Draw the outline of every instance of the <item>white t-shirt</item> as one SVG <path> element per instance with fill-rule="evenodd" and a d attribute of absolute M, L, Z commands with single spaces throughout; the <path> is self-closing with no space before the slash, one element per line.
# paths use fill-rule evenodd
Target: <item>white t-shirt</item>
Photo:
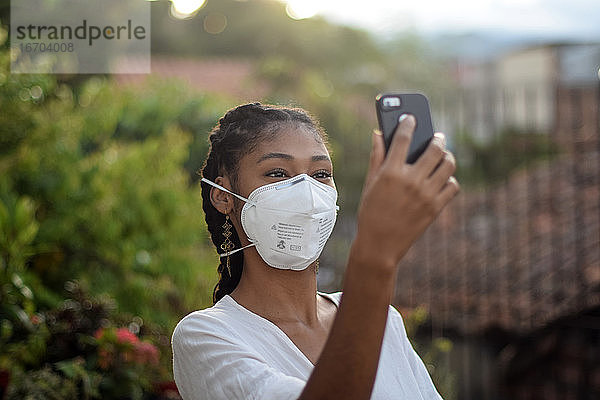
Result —
<path fill-rule="evenodd" d="M 226 295 L 212 307 L 190 313 L 180 321 L 173 332 L 172 341 L 174 378 L 183 400 L 289 400 L 298 398 L 314 366 L 283 331 L 273 323 L 238 304 L 231 296 Z M 401 315 L 394 307 L 390 306 L 376 378 L 371 399 L 376 400 L 401 399 L 420 400 L 442 399 L 435 387 L 423 363 L 408 340 Z M 339 305 L 341 292 L 330 294 L 318 293 Z"/>

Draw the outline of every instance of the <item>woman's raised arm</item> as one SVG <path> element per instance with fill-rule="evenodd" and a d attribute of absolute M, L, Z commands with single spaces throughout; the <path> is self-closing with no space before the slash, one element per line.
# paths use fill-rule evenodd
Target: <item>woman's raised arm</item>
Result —
<path fill-rule="evenodd" d="M 421 157 L 413 165 L 405 162 L 415 123 L 414 117 L 410 116 L 401 120 L 386 157 L 382 135 L 374 133 L 369 170 L 365 183 L 358 215 L 358 231 L 350 250 L 339 309 L 323 350 L 301 395 L 300 400 L 317 399 L 369 399 L 374 385 L 389 307 L 396 282 L 398 263 L 411 246 L 459 190 L 458 184 L 452 175 L 456 169 L 453 155 L 443 149 L 445 145 L 443 135 L 437 134 Z"/>

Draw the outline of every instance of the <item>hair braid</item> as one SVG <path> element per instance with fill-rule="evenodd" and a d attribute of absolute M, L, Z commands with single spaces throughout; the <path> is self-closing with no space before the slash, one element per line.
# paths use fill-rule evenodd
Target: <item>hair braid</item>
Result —
<path fill-rule="evenodd" d="M 326 135 L 316 120 L 300 108 L 295 108 L 265 105 L 256 102 L 238 106 L 227 111 L 210 133 L 209 140 L 210 145 L 208 155 L 200 172 L 201 176 L 214 182 L 216 178 L 226 173 L 235 189 L 239 162 L 244 155 L 250 153 L 256 146 L 260 142 L 276 136 L 278 131 L 289 125 L 303 125 L 313 131 L 320 140 L 326 143 Z M 213 302 L 215 303 L 225 295 L 231 293 L 239 283 L 242 274 L 244 258 L 242 252 L 238 252 L 229 256 L 231 273 L 227 270 L 225 258 L 221 258 L 217 271 L 219 275 L 219 280 L 213 291 Z M 211 186 L 203 183 L 201 187 L 203 208 L 208 229 L 217 252 L 221 252 L 221 245 L 225 240 L 222 227 L 226 220 L 226 216 L 218 211 L 213 205 L 210 198 Z M 235 248 L 240 248 L 241 244 L 238 234 L 234 229 L 229 239 L 234 243 Z"/>

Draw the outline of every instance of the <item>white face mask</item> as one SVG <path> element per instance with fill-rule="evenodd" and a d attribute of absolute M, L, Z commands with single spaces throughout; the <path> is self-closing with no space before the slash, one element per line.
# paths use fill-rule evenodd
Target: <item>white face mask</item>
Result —
<path fill-rule="evenodd" d="M 319 257 L 334 227 L 337 213 L 337 192 L 335 188 L 320 182 L 306 174 L 301 174 L 289 179 L 259 187 L 252 192 L 247 199 L 205 178 L 202 181 L 231 194 L 245 202 L 241 214 L 242 226 L 251 244 L 221 255 L 223 257 L 252 246 L 256 246 L 257 251 L 266 263 L 275 268 L 283 269 L 302 270 L 306 268 Z"/>

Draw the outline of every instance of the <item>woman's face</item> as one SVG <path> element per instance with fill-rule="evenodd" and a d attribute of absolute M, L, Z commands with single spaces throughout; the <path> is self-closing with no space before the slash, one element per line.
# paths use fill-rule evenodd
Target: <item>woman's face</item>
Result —
<path fill-rule="evenodd" d="M 240 161 L 236 188 L 242 196 L 248 197 L 251 192 L 260 186 L 288 179 L 294 176 L 304 173 L 319 181 L 335 188 L 333 177 L 333 168 L 329 153 L 317 134 L 301 126 L 282 129 L 273 139 L 259 143 L 252 152 L 244 156 Z"/>

